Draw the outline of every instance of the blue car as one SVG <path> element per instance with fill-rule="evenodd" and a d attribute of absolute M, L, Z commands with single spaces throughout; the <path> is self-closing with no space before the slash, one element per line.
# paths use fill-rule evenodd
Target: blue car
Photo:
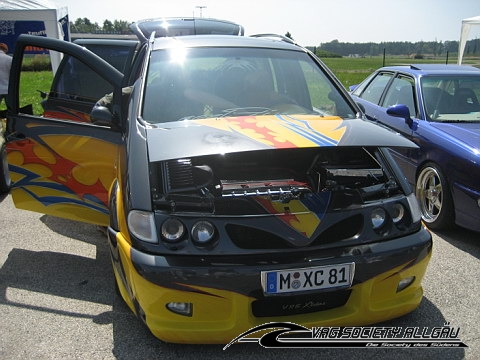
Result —
<path fill-rule="evenodd" d="M 414 187 L 421 208 L 423 220 L 431 230 L 441 230 L 451 228 L 454 224 L 476 231 L 480 230 L 480 69 L 470 66 L 430 64 L 384 67 L 377 70 L 358 85 L 351 87 L 351 95 L 364 111 L 367 118 L 385 125 L 410 139 L 418 145 L 419 149 L 391 149 L 392 153 L 409 181 Z"/>

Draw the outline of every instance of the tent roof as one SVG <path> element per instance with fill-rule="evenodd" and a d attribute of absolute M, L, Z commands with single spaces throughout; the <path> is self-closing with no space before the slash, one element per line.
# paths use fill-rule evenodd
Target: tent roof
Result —
<path fill-rule="evenodd" d="M 461 32 L 459 44 L 458 61 L 458 65 L 462 64 L 463 57 L 467 40 L 467 38 L 469 34 L 471 26 L 476 25 L 480 25 L 480 16 L 474 16 L 476 17 L 467 18 L 462 20 L 461 27 Z"/>
<path fill-rule="evenodd" d="M 52 1 L 46 0 L 0 0 L 0 10 L 2 10 L 2 20 L 46 20 L 48 19 L 56 22 L 59 19 L 67 15 L 68 11 L 68 7 L 57 7 Z"/>
<path fill-rule="evenodd" d="M 474 16 L 476 17 L 467 18 L 462 20 L 462 23 L 465 24 L 480 24 L 480 16 Z"/>
<path fill-rule="evenodd" d="M 0 9 L 13 10 L 24 10 L 35 9 L 39 10 L 48 9 L 56 9 L 57 7 L 51 2 L 47 0 L 0 0 Z"/>
<path fill-rule="evenodd" d="M 23 22 L 33 22 L 44 21 L 46 36 L 54 38 L 62 39 L 66 36 L 63 31 L 62 25 L 59 21 L 68 15 L 68 11 L 67 7 L 57 8 L 54 3 L 47 0 L 0 0 L 1 19 L 0 22 L 9 22 L 14 23 L 18 21 Z M 60 54 L 56 52 L 50 52 L 50 56 L 53 70 L 56 71 L 60 62 L 61 58 Z M 6 38 L 11 35 L 5 34 Z M 69 32 L 67 36 L 69 37 Z"/>

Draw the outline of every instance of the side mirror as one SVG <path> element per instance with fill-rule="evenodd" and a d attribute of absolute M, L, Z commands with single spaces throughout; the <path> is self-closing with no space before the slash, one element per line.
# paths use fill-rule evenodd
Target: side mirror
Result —
<path fill-rule="evenodd" d="M 96 125 L 107 126 L 111 126 L 112 124 L 113 119 L 113 115 L 107 107 L 103 106 L 94 106 L 90 114 L 90 118 L 92 123 Z"/>
<path fill-rule="evenodd" d="M 412 126 L 413 122 L 409 109 L 406 105 L 400 104 L 398 104 L 388 108 L 386 112 L 387 112 L 388 115 L 405 119 L 405 122 L 410 126 Z"/>

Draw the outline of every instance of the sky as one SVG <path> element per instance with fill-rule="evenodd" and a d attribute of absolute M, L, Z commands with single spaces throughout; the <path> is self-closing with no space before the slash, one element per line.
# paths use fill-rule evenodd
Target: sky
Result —
<path fill-rule="evenodd" d="M 274 33 L 285 35 L 288 31 L 299 44 L 306 46 L 315 46 L 334 40 L 342 42 L 371 42 L 406 41 L 412 42 L 423 41 L 442 41 L 459 40 L 462 19 L 480 16 L 480 0 L 235 0 L 136 0 L 124 2 L 117 0 L 49 0 L 58 7 L 67 6 L 70 20 L 74 21 L 78 18 L 86 18 L 103 26 L 103 20 L 124 20 L 130 22 L 142 19 L 165 17 L 208 17 L 229 20 L 244 26 L 246 35 L 262 33 Z M 474 29 L 468 38 L 480 38 L 480 29 Z"/>

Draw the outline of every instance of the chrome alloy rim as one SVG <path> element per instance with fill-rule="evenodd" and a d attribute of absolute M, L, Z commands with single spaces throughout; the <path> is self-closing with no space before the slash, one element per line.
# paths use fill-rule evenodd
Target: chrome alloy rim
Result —
<path fill-rule="evenodd" d="M 434 222 L 439 216 L 442 209 L 443 195 L 443 188 L 438 171 L 434 168 L 430 167 L 426 167 L 420 174 L 417 181 L 416 192 L 416 196 L 419 202 L 422 214 L 422 217 L 425 222 L 430 223 Z"/>

